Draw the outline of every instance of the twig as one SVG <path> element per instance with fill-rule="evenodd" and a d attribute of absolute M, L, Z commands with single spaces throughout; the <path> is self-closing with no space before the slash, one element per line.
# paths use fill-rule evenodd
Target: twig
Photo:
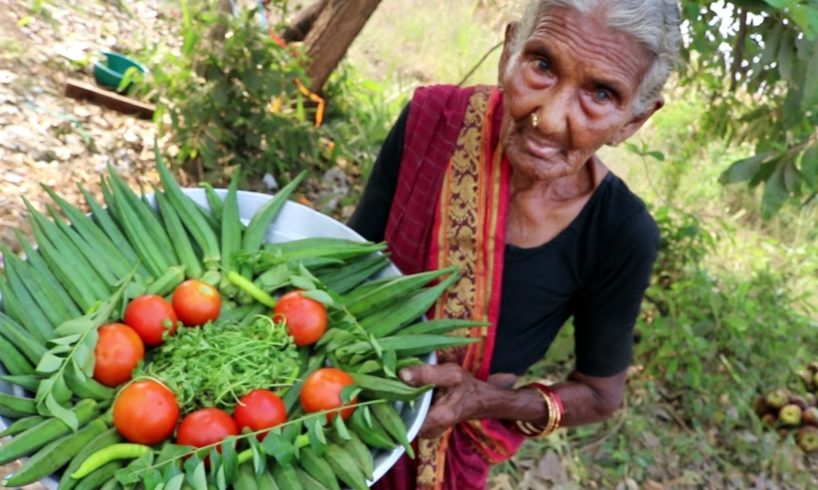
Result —
<path fill-rule="evenodd" d="M 494 51 L 503 45 L 505 41 L 501 41 L 489 49 L 473 67 L 467 73 L 461 80 L 457 85 L 462 86 L 476 71 Z"/>

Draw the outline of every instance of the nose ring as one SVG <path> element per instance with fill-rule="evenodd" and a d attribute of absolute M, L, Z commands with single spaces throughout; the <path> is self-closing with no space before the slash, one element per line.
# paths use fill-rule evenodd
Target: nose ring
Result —
<path fill-rule="evenodd" d="M 536 111 L 531 114 L 531 124 L 534 128 L 538 127 L 539 123 L 539 119 L 538 112 Z"/>

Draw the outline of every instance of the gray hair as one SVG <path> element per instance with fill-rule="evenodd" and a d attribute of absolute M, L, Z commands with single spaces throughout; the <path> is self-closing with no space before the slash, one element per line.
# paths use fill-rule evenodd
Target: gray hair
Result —
<path fill-rule="evenodd" d="M 679 51 L 682 39 L 680 26 L 681 22 L 679 8 L 676 0 L 528 0 L 511 47 L 511 60 L 516 61 L 521 52 L 523 44 L 532 33 L 540 17 L 551 9 L 560 7 L 572 9 L 584 13 L 590 13 L 601 6 L 608 27 L 632 37 L 644 47 L 652 55 L 653 60 L 640 85 L 634 105 L 634 113 L 641 116 L 660 95 L 662 89 L 679 62 Z"/>

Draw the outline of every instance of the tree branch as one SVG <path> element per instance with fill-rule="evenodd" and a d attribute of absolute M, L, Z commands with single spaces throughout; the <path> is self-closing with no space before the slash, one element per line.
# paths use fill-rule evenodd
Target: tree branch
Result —
<path fill-rule="evenodd" d="M 303 41 L 306 37 L 320 13 L 327 4 L 327 0 L 317 0 L 317 1 L 301 10 L 294 15 L 289 25 L 284 31 L 281 36 L 286 43 Z"/>
<path fill-rule="evenodd" d="M 745 44 L 748 31 L 747 11 L 742 8 L 739 20 L 739 29 L 737 35 L 735 48 L 733 51 L 733 60 L 731 68 L 731 80 L 730 91 L 735 93 L 738 82 L 739 72 L 741 69 L 741 64 L 744 58 Z"/>

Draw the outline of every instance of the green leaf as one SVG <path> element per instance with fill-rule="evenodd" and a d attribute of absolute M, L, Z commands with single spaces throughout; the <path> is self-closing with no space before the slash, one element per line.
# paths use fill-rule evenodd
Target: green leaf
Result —
<path fill-rule="evenodd" d="M 93 354 L 93 348 L 89 348 L 86 342 L 76 346 L 72 362 L 88 376 L 92 376 L 95 362 L 95 358 Z"/>
<path fill-rule="evenodd" d="M 56 356 L 50 352 L 45 352 L 43 356 L 37 366 L 36 369 L 37 372 L 49 374 L 49 373 L 53 373 L 59 370 L 62 364 L 63 360 L 62 358 Z"/>
<path fill-rule="evenodd" d="M 818 190 L 818 143 L 811 145 L 802 155 L 800 166 L 801 173 L 809 186 L 814 190 Z"/>
<path fill-rule="evenodd" d="M 280 433 L 286 440 L 290 442 L 294 442 L 301 433 L 303 426 L 302 421 L 298 420 L 291 423 L 283 428 Z"/>
<path fill-rule="evenodd" d="M 341 393 L 341 399 L 342 403 L 349 403 L 358 396 L 362 390 L 356 385 L 349 385 L 342 388 Z"/>
<path fill-rule="evenodd" d="M 76 342 L 83 334 L 74 334 L 66 336 L 52 339 L 49 340 L 49 342 L 55 345 L 69 346 Z"/>
<path fill-rule="evenodd" d="M 336 416 L 333 421 L 333 424 L 338 435 L 341 439 L 346 440 L 351 440 L 351 436 L 342 417 Z"/>
<path fill-rule="evenodd" d="M 260 443 L 256 437 L 250 437 L 248 440 L 252 453 L 252 460 L 254 472 L 258 477 L 266 471 L 266 458 Z"/>
<path fill-rule="evenodd" d="M 811 56 L 806 68 L 805 79 L 803 89 L 803 97 L 801 100 L 801 110 L 805 112 L 810 110 L 814 110 L 818 104 L 818 47 L 817 43 L 813 43 Z"/>
<path fill-rule="evenodd" d="M 181 490 L 182 487 L 185 480 L 185 475 L 182 473 L 180 473 L 175 475 L 166 482 L 165 490 Z"/>
<path fill-rule="evenodd" d="M 75 318 L 67 321 L 58 326 L 55 330 L 55 334 L 62 336 L 67 336 L 85 333 L 88 329 L 95 327 L 91 319 L 92 315 L 86 315 L 81 317 Z"/>
<path fill-rule="evenodd" d="M 779 164 L 778 166 L 766 183 L 762 198 L 762 218 L 768 219 L 775 215 L 787 199 L 789 195 L 786 189 L 783 174 L 783 169 L 784 165 Z"/>
<path fill-rule="evenodd" d="M 73 394 L 68 388 L 65 381 L 64 376 L 54 376 L 54 383 L 51 391 L 55 399 L 62 404 L 63 403 L 69 403 L 73 395 Z"/>
<path fill-rule="evenodd" d="M 321 415 L 306 423 L 307 427 L 310 446 L 317 454 L 322 455 L 327 442 L 323 427 L 323 423 L 326 419 Z"/>
<path fill-rule="evenodd" d="M 185 464 L 185 472 L 187 481 L 194 490 L 207 490 L 207 481 L 204 462 L 196 455 L 193 455 Z"/>
<path fill-rule="evenodd" d="M 165 484 L 160 471 L 156 469 L 152 469 L 141 473 L 142 479 L 147 490 L 148 489 L 156 489 L 163 488 Z"/>
<path fill-rule="evenodd" d="M 335 303 L 329 293 L 322 290 L 316 289 L 304 291 L 303 296 L 312 299 L 321 303 L 326 306 L 334 306 Z"/>
<path fill-rule="evenodd" d="M 314 283 L 310 279 L 300 276 L 295 275 L 291 277 L 290 282 L 295 288 L 300 289 L 307 291 L 313 290 L 316 288 Z"/>
<path fill-rule="evenodd" d="M 796 34 L 794 30 L 788 30 L 782 37 L 777 59 L 779 76 L 782 80 L 791 81 L 793 74 L 792 70 L 793 66 L 793 60 L 795 56 L 795 38 Z"/>
<path fill-rule="evenodd" d="M 787 6 L 787 0 L 764 0 L 764 2 L 771 6 L 776 8 L 777 9 L 782 10 L 786 8 Z"/>
<path fill-rule="evenodd" d="M 266 454 L 275 458 L 279 464 L 289 464 L 293 459 L 295 455 L 295 446 L 281 435 L 274 432 L 275 431 L 270 431 L 265 437 L 262 444 L 263 449 Z"/>
<path fill-rule="evenodd" d="M 397 356 L 395 350 L 385 350 L 383 357 L 383 366 L 384 372 L 387 376 L 392 377 L 397 377 L 396 371 L 397 369 Z"/>
<path fill-rule="evenodd" d="M 664 161 L 665 159 L 665 154 L 659 151 L 651 151 L 646 154 L 646 155 L 651 157 L 659 161 Z"/>
<path fill-rule="evenodd" d="M 222 464 L 224 468 L 226 484 L 233 483 L 237 477 L 238 461 L 235 447 L 236 445 L 236 441 L 235 437 L 228 437 L 222 445 Z"/>
<path fill-rule="evenodd" d="M 362 410 L 362 412 L 365 424 L 372 429 L 373 425 L 371 411 L 368 406 L 358 408 Z"/>
<path fill-rule="evenodd" d="M 772 152 L 765 152 L 751 157 L 733 162 L 729 168 L 720 175 L 719 180 L 720 184 L 729 184 L 748 181 L 757 174 L 761 166 L 770 156 Z"/>
<path fill-rule="evenodd" d="M 53 394 L 49 393 L 45 399 L 45 405 L 52 416 L 58 418 L 71 428 L 75 432 L 78 428 L 78 420 L 74 412 L 67 408 L 59 404 Z"/>

